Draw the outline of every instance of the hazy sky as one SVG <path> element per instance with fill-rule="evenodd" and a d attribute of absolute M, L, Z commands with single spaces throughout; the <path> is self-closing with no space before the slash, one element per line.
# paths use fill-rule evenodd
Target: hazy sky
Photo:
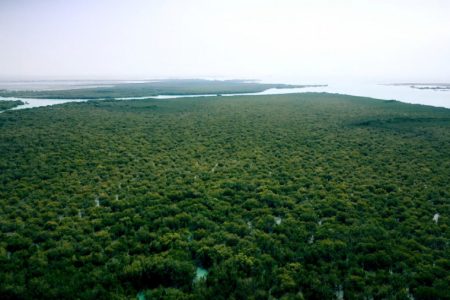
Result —
<path fill-rule="evenodd" d="M 313 83 L 347 80 L 382 82 L 404 82 L 413 81 L 436 82 L 450 82 L 450 1 L 442 0 L 272 0 L 101 0 L 0 0 L 0 79 L 136 79 L 162 77 L 194 77 L 261 78 L 267 80 Z"/>

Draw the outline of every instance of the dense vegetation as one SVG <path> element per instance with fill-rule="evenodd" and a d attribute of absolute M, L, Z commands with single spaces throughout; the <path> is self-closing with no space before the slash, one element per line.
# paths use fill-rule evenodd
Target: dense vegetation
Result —
<path fill-rule="evenodd" d="M 2 113 L 0 119 L 0 292 L 2 299 L 122 299 L 141 297 L 152 299 L 414 299 L 450 299 L 450 227 L 450 110 L 349 96 L 324 94 L 294 95 L 196 98 L 171 100 L 93 101 Z M 206 278 L 195 278 L 196 270 L 208 270 Z"/>
<path fill-rule="evenodd" d="M 23 101 L 17 100 L 0 100 L 0 111 L 6 110 L 9 109 L 16 107 L 20 105 L 24 105 L 25 103 Z"/>
<path fill-rule="evenodd" d="M 0 96 L 9 97 L 37 98 L 58 99 L 110 99 L 122 97 L 139 97 L 163 95 L 188 95 L 211 94 L 222 94 L 245 93 L 260 92 L 270 88 L 280 88 L 307 87 L 305 86 L 278 84 L 265 84 L 235 80 L 216 81 L 187 79 L 185 80 L 163 80 L 155 82 L 118 84 L 101 87 L 71 89 L 67 90 L 20 91 L 0 90 Z"/>

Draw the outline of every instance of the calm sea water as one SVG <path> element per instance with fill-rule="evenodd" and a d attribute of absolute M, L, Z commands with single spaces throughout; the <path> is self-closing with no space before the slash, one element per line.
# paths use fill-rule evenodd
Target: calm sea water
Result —
<path fill-rule="evenodd" d="M 424 90 L 412 88 L 410 86 L 365 84 L 360 84 L 351 83 L 347 84 L 331 84 L 325 87 L 292 88 L 290 89 L 270 89 L 257 93 L 238 94 L 222 95 L 224 96 L 247 95 L 259 95 L 282 94 L 293 93 L 316 92 L 336 93 L 343 94 L 376 98 L 386 100 L 397 100 L 402 102 L 427 105 L 450 108 L 450 91 L 446 90 Z M 34 99 L 10 98 L 0 97 L 0 100 L 21 100 L 27 103 L 14 109 L 19 109 L 53 105 L 69 102 L 79 102 L 88 100 L 74 99 Z M 155 97 L 147 96 L 149 97 L 117 98 L 117 100 L 146 99 L 171 99 L 185 97 L 215 96 L 215 94 L 209 95 L 162 95 Z"/>

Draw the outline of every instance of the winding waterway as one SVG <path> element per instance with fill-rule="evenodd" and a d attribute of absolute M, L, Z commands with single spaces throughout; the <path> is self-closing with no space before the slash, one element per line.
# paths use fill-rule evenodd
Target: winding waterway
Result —
<path fill-rule="evenodd" d="M 302 88 L 270 89 L 260 92 L 252 93 L 224 94 L 221 96 L 256 95 L 270 95 L 296 93 L 314 92 L 319 93 L 334 93 L 375 98 L 386 100 L 396 100 L 407 103 L 427 105 L 450 108 L 450 90 L 419 89 L 404 85 L 388 85 L 366 84 L 331 84 L 327 86 L 310 87 Z M 21 100 L 27 104 L 18 106 L 12 109 L 21 109 L 60 104 L 70 102 L 78 102 L 89 101 L 85 99 L 45 99 L 27 98 L 5 97 L 0 97 L 0 100 Z M 166 95 L 152 96 L 116 98 L 116 100 L 151 99 L 170 99 L 192 97 L 197 97 L 218 96 L 215 94 L 205 94 L 203 95 Z"/>

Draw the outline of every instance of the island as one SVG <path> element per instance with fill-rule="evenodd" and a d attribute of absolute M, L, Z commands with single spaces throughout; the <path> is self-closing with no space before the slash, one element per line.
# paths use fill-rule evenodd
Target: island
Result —
<path fill-rule="evenodd" d="M 99 85 L 93 87 L 58 90 L 0 90 L 0 97 L 38 98 L 53 99 L 104 99 L 148 97 L 162 95 L 180 95 L 229 94 L 252 93 L 261 92 L 273 88 L 281 89 L 290 88 L 319 87 L 325 85 L 300 85 L 278 84 L 259 83 L 255 81 L 239 80 L 215 80 L 193 79 L 165 79 L 163 80 L 134 83 L 122 83 Z"/>

